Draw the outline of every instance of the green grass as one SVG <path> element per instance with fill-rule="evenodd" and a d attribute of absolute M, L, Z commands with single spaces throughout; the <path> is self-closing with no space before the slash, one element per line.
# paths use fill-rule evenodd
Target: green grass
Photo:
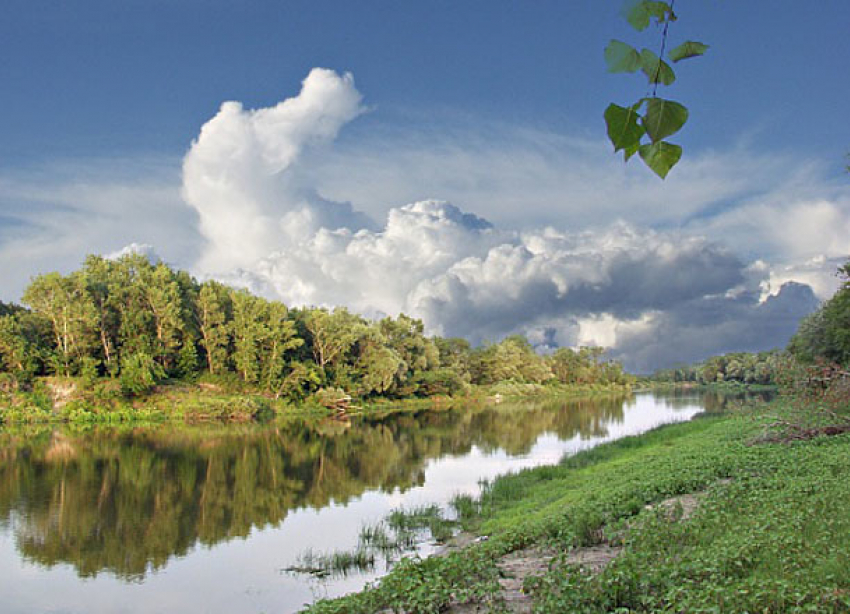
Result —
<path fill-rule="evenodd" d="M 491 538 L 453 555 L 397 565 L 377 587 L 339 600 L 321 601 L 308 610 L 311 614 L 376 612 L 384 607 L 414 614 L 439 612 L 452 600 L 479 602 L 483 611 L 499 611 L 496 559 L 506 553 L 532 545 L 545 545 L 565 551 L 597 542 L 603 534 L 616 535 L 624 545 L 623 553 L 599 575 L 591 576 L 559 560 L 544 577 L 528 583 L 538 613 L 581 612 L 850 612 L 850 436 L 843 435 L 790 443 L 755 443 L 777 416 L 789 410 L 787 400 L 773 405 L 669 426 L 580 453 L 554 466 L 536 468 L 500 478 L 486 485 L 479 501 L 463 503 L 467 516 L 476 514 L 479 531 Z M 673 495 L 706 492 L 693 516 L 683 522 L 645 506 Z"/>

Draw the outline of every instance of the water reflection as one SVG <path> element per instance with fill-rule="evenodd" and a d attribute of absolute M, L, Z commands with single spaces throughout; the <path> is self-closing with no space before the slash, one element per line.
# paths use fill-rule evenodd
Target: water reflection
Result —
<path fill-rule="evenodd" d="M 47 612 L 113 614 L 118 603 L 125 614 L 145 614 L 152 611 L 263 612 L 293 613 L 320 596 L 334 596 L 358 589 L 387 571 L 379 564 L 372 572 L 321 582 L 280 572 L 308 549 L 324 552 L 354 548 L 362 525 L 375 523 L 395 509 L 435 503 L 444 506 L 455 493 L 478 493 L 479 480 L 537 465 L 556 463 L 562 456 L 668 422 L 689 419 L 704 409 L 719 411 L 731 403 L 723 397 L 688 392 L 665 395 L 639 394 L 629 398 L 530 403 L 414 413 L 379 419 L 300 424 L 72 430 L 68 429 L 0 430 L 0 601 L 4 614 Z M 419 543 L 419 552 L 426 555 L 432 545 Z"/>
<path fill-rule="evenodd" d="M 342 423 L 291 424 L 268 427 L 229 426 L 225 427 L 98 429 L 82 432 L 62 429 L 0 432 L 0 517 L 13 531 L 17 549 L 26 560 L 48 566 L 69 562 L 82 578 L 109 571 L 126 580 L 139 580 L 199 543 L 209 546 L 249 534 L 253 528 L 280 524 L 291 510 L 346 502 L 369 490 L 402 491 L 424 483 L 426 461 L 444 456 L 468 454 L 474 446 L 486 452 L 501 449 L 512 455 L 526 455 L 543 432 L 556 433 L 559 439 L 603 437 L 609 425 L 623 420 L 623 399 L 596 399 L 428 412 Z"/>

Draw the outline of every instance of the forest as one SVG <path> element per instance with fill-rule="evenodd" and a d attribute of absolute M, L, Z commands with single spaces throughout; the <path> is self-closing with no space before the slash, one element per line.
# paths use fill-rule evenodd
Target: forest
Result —
<path fill-rule="evenodd" d="M 31 388 L 43 375 L 72 378 L 86 386 L 107 386 L 128 398 L 146 395 L 162 382 L 193 382 L 234 392 L 251 392 L 294 402 L 323 396 L 396 399 L 461 394 L 474 387 L 498 384 L 628 386 L 633 380 L 617 362 L 605 360 L 601 347 L 563 348 L 542 357 L 522 335 L 474 348 L 464 339 L 427 336 L 422 321 L 403 315 L 372 321 L 342 308 L 293 308 L 211 280 L 202 282 L 161 262 L 151 263 L 142 255 L 132 254 L 115 259 L 89 255 L 82 268 L 66 276 L 53 272 L 35 277 L 22 295 L 25 307 L 0 303 L 0 387 L 8 393 Z"/>

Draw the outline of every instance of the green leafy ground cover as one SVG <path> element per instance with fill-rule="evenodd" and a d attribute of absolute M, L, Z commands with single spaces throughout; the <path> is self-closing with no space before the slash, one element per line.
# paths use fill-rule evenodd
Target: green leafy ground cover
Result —
<path fill-rule="evenodd" d="M 505 476 L 486 486 L 473 514 L 465 519 L 490 539 L 444 557 L 403 561 L 377 586 L 343 599 L 318 602 L 306 610 L 312 614 L 396 612 L 442 613 L 454 602 L 478 603 L 482 611 L 506 611 L 500 599 L 498 559 L 508 553 L 538 544 L 562 551 L 542 577 L 526 582 L 526 589 L 534 596 L 534 612 L 850 612 L 850 479 L 850 437 L 846 434 L 801 441 L 767 442 L 766 434 L 799 406 L 784 398 L 768 406 L 752 407 L 729 415 L 705 417 L 599 447 L 564 460 L 559 464 Z M 569 551 L 603 541 L 624 549 L 601 573 L 593 575 L 567 563 Z M 704 492 L 696 511 L 688 519 L 648 505 L 679 494 Z"/>

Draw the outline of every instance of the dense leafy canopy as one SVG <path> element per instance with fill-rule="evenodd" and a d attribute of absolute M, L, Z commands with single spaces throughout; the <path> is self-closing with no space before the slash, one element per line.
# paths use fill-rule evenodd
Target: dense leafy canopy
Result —
<path fill-rule="evenodd" d="M 838 274 L 843 277 L 843 284 L 833 297 L 824 303 L 820 309 L 803 320 L 789 345 L 789 350 L 798 358 L 804 362 L 826 361 L 846 366 L 850 363 L 850 262 L 839 269 Z"/>
<path fill-rule="evenodd" d="M 35 376 L 56 375 L 94 380 L 100 377 L 115 378 L 126 396 L 144 395 L 165 379 L 215 378 L 273 397 L 297 401 L 326 388 L 332 395 L 365 398 L 380 396 L 393 398 L 457 394 L 473 385 L 509 382 L 520 385 L 540 385 L 548 383 L 621 384 L 629 382 L 620 365 L 601 361 L 599 351 L 562 349 L 552 356 L 540 356 L 525 338 L 517 336 L 476 349 L 461 339 L 444 339 L 426 336 L 422 322 L 403 314 L 373 322 L 342 308 L 292 308 L 213 281 L 198 282 L 186 273 L 132 254 L 113 260 L 90 255 L 82 269 L 65 276 L 53 273 L 36 277 L 23 295 L 30 309 L 0 304 L 0 386 L 28 386 Z M 562 367 L 569 356 L 570 370 Z"/>
<path fill-rule="evenodd" d="M 782 370 L 786 368 L 786 356 L 778 351 L 756 353 L 738 352 L 712 357 L 702 362 L 691 365 L 683 365 L 658 371 L 654 374 L 653 379 L 666 382 L 707 384 L 728 383 L 766 385 L 775 385 Z"/>

